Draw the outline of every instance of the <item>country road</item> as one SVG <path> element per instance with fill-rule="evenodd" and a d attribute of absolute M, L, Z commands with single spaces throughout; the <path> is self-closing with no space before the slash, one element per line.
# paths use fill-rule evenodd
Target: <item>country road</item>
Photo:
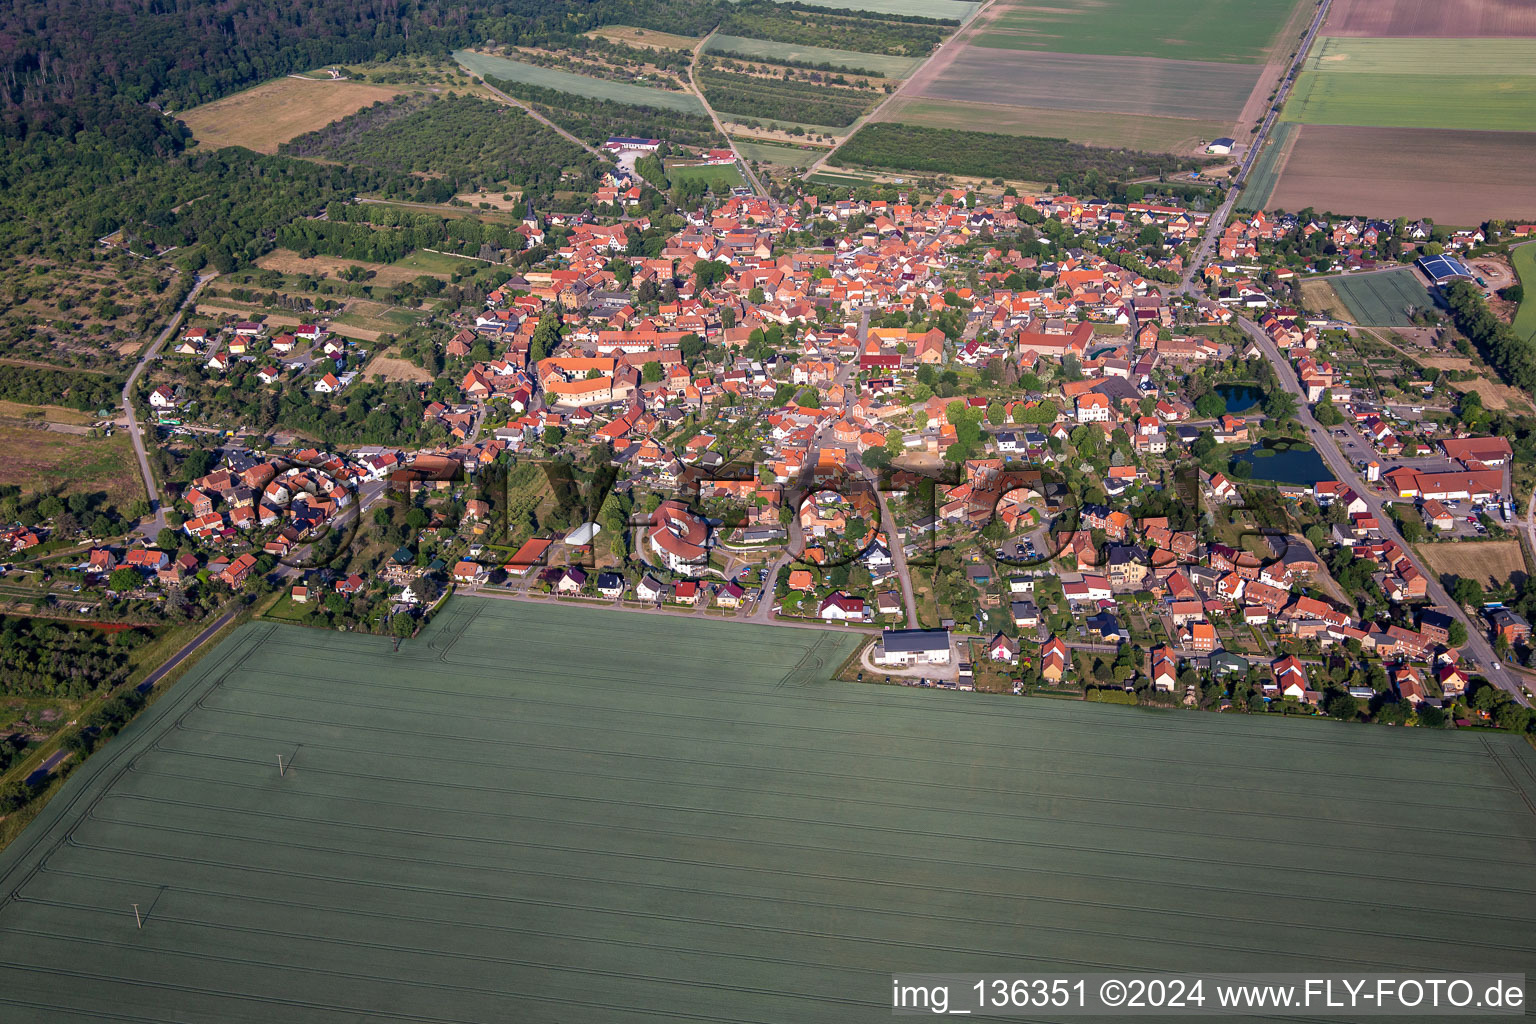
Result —
<path fill-rule="evenodd" d="M 708 113 L 717 131 L 725 140 L 737 163 L 758 198 L 768 198 L 768 193 L 755 173 L 736 148 L 735 142 L 726 131 L 722 122 L 698 85 L 695 75 L 695 69 L 705 47 L 716 33 L 717 27 L 704 36 L 694 48 L 688 71 L 688 76 L 690 88 Z"/>
<path fill-rule="evenodd" d="M 164 511 L 148 460 L 142 432 L 132 400 L 132 392 L 139 378 L 180 324 L 188 308 L 192 306 L 203 287 L 217 275 L 210 272 L 200 275 L 164 330 L 143 353 L 128 376 L 121 393 L 121 400 L 125 411 L 128 429 L 152 514 L 137 527 L 139 533 L 151 539 L 166 525 Z"/>

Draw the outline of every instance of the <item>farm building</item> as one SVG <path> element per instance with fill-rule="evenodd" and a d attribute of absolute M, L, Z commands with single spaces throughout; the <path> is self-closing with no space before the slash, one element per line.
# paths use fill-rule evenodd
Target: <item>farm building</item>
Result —
<path fill-rule="evenodd" d="M 660 148 L 661 140 L 635 137 L 611 137 L 604 143 L 603 148 L 610 151 L 637 150 L 648 152 L 653 152 Z"/>
<path fill-rule="evenodd" d="M 1476 281 L 1476 276 L 1468 266 L 1455 256 L 1443 255 L 1421 257 L 1417 262 L 1418 267 L 1435 286 L 1442 286 L 1457 280 Z"/>
<path fill-rule="evenodd" d="M 1234 138 L 1224 137 L 1213 140 L 1206 148 L 1206 152 L 1215 155 L 1227 155 L 1231 153 L 1235 143 Z"/>

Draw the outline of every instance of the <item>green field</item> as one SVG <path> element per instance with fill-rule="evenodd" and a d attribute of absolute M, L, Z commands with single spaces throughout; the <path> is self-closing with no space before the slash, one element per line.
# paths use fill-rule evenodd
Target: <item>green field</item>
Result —
<path fill-rule="evenodd" d="M 991 20 L 971 45 L 1066 54 L 1095 54 L 1117 56 L 1144 56 L 1190 60 L 1256 64 L 1264 62 L 1280 31 L 1298 5 L 1298 0 L 1186 0 L 1176 3 L 1157 3 L 1146 0 L 1055 0 L 1047 5 L 1029 0 L 1002 0 Z"/>
<path fill-rule="evenodd" d="M 1264 149 L 1255 161 L 1247 177 L 1245 185 L 1234 205 L 1236 210 L 1250 213 L 1262 210 L 1267 207 L 1290 147 L 1291 139 L 1298 127 L 1294 122 L 1275 122 Z"/>
<path fill-rule="evenodd" d="M 1527 243 L 1511 249 L 1511 262 L 1524 291 L 1524 297 L 1513 323 L 1514 330 L 1524 338 L 1536 338 L 1536 243 Z"/>
<path fill-rule="evenodd" d="M 1426 38 L 1319 37 L 1304 63 L 1304 70 L 1325 71 L 1332 73 L 1361 73 L 1421 76 L 1428 68 L 1441 73 L 1453 68 L 1480 75 L 1501 76 L 1536 76 L 1536 39 L 1469 38 L 1465 39 Z"/>
<path fill-rule="evenodd" d="M 558 1021 L 885 1022 L 892 971 L 1401 971 L 1404 964 L 1472 964 L 1484 971 L 1529 970 L 1536 899 L 1521 880 L 1536 868 L 1536 751 L 1517 738 L 1140 709 L 826 682 L 855 645 L 852 634 L 460 597 L 397 654 L 383 637 L 247 624 L 83 767 L 0 859 L 0 1000 L 7 1024 L 72 1021 Z M 1437 866 L 1432 899 L 1400 871 L 1364 870 L 1382 864 Z M 1319 799 L 1365 771 L 1372 779 L 1370 800 Z"/>
<path fill-rule="evenodd" d="M 811 5 L 843 9 L 869 11 L 881 14 L 951 20 L 963 22 L 968 21 L 982 3 L 968 0 L 803 0 Z"/>
<path fill-rule="evenodd" d="M 1497 75 L 1428 73 L 1418 75 L 1345 72 L 1330 67 L 1327 71 L 1305 71 L 1298 76 L 1293 94 L 1284 107 L 1283 117 L 1290 121 L 1330 125 L 1524 131 L 1533 128 L 1532 111 L 1536 109 L 1536 75 Z"/>
<path fill-rule="evenodd" d="M 759 60 L 776 61 L 795 61 L 844 67 L 892 78 L 905 78 L 923 63 L 923 58 L 871 54 L 720 34 L 715 34 L 706 47 L 707 53 L 730 53 Z"/>
<path fill-rule="evenodd" d="M 665 169 L 672 184 L 690 180 L 702 181 L 712 189 L 726 189 L 747 184 L 737 165 L 696 165 L 690 166 L 672 164 Z"/>
<path fill-rule="evenodd" d="M 735 147 L 744 159 L 783 166 L 798 167 L 808 167 L 826 150 L 820 149 L 800 149 L 795 147 L 748 141 L 733 140 Z"/>
<path fill-rule="evenodd" d="M 1345 304 L 1356 323 L 1365 326 L 1406 326 L 1412 324 L 1406 310 L 1410 306 L 1422 310 L 1433 306 L 1433 300 L 1417 270 L 1407 267 L 1386 272 L 1330 277 L 1326 279 Z"/>
<path fill-rule="evenodd" d="M 560 70 L 540 67 L 503 57 L 466 50 L 458 50 L 453 53 L 454 60 L 474 74 L 529 84 L 582 96 L 621 103 L 675 110 L 692 114 L 705 114 L 703 106 L 692 93 L 677 92 L 594 78 Z"/>
<path fill-rule="evenodd" d="M 418 249 L 392 264 L 392 266 L 420 271 L 425 274 L 430 273 L 440 274 L 471 273 L 494 266 L 480 260 L 441 254 Z"/>

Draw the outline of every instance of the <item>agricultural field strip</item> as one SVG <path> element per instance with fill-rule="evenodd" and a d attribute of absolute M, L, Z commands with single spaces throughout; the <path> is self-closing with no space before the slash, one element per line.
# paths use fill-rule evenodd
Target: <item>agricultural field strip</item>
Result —
<path fill-rule="evenodd" d="M 954 20 L 966 23 L 983 4 L 979 0 L 889 0 L 803 0 L 813 6 L 868 11 L 879 14 Z"/>
<path fill-rule="evenodd" d="M 1335 0 L 1323 30 L 1330 35 L 1381 37 L 1486 37 L 1491 38 L 1536 37 L 1536 8 L 1518 1 L 1500 0 Z"/>
<path fill-rule="evenodd" d="M 1178 5 L 1178 9 L 1141 0 L 1067 0 L 1045 5 L 1025 1 L 1018 3 L 1001 2 L 970 43 L 975 46 L 1066 53 L 1179 58 L 1260 65 L 1268 58 L 1278 36 L 1299 5 L 1297 0 L 1196 0 Z"/>
<path fill-rule="evenodd" d="M 1216 970 L 1261 949 L 1279 964 L 1414 962 L 1449 944 L 1484 948 L 1490 963 L 1529 954 L 1523 911 L 1532 894 L 1458 885 L 1446 905 L 1423 906 L 1384 883 L 1324 879 L 1315 893 L 1291 894 L 1209 871 L 1209 863 L 1336 852 L 1477 857 L 1528 869 L 1535 826 L 1482 746 L 1455 735 L 1425 741 L 1227 716 L 1219 720 L 821 682 L 783 683 L 783 671 L 829 673 L 850 649 L 851 637 L 714 622 L 656 624 L 613 612 L 456 599 L 428 632 L 393 656 L 378 639 L 249 626 L 81 772 L 20 845 L 50 854 L 0 919 L 0 998 L 73 999 L 76 1009 L 252 1018 L 281 1005 L 286 1019 L 323 1019 L 346 1007 L 377 1007 L 376 1016 L 454 1015 L 472 1020 L 515 997 L 526 1011 L 607 1020 L 710 1014 L 713 1019 L 873 1020 L 888 1013 L 866 975 L 918 954 L 937 964 L 1171 965 L 1194 948 Z M 1387 781 L 1382 800 L 1321 818 L 1304 782 L 1261 766 L 1286 762 L 1322 786 L 1365 756 Z M 83 790 L 91 811 L 68 846 L 58 843 Z M 980 857 L 1000 865 L 985 875 L 958 878 L 948 865 Z M 608 642 L 576 650 L 556 627 L 603 633 Z M 13 848 L 0 862 L 8 890 L 26 852 Z M 284 747 L 297 751 L 283 780 L 267 759 Z M 1429 811 L 1411 799 L 1431 780 L 1442 804 Z M 123 907 L 154 904 L 143 933 Z M 88 964 L 60 986 L 57 964 Z M 1170 743 L 1169 724 L 1200 738 Z M 1106 777 L 1124 780 L 1106 802 Z"/>
<path fill-rule="evenodd" d="M 1069 110 L 1107 111 L 1202 119 L 1238 117 L 1259 76 L 1259 66 L 1140 57 L 1119 57 L 966 48 L 919 95 L 968 102 L 998 103 Z M 1070 121 L 1064 114 L 1058 136 L 1070 132 Z"/>
<path fill-rule="evenodd" d="M 1316 72 L 1307 70 L 1298 76 L 1294 92 L 1284 107 L 1283 119 L 1307 123 L 1376 127 L 1439 128 L 1457 130 L 1520 131 L 1532 128 L 1530 111 L 1536 110 L 1536 75 L 1500 76 L 1428 74 L 1415 77 L 1393 74 Z"/>
<path fill-rule="evenodd" d="M 809 166 L 824 149 L 800 149 L 786 145 L 733 139 L 735 147 L 744 159 L 788 166 Z"/>
<path fill-rule="evenodd" d="M 586 97 L 639 106 L 647 106 L 703 115 L 706 111 L 693 93 L 658 89 L 584 76 L 576 73 L 541 67 L 499 56 L 466 50 L 454 52 L 455 60 L 475 74 L 528 84 Z"/>
<path fill-rule="evenodd" d="M 1274 125 L 1263 150 L 1250 171 L 1235 205 L 1235 209 L 1242 212 L 1255 212 L 1266 209 L 1274 189 L 1282 173 L 1291 148 L 1292 139 L 1298 128 L 1295 122 L 1282 121 Z"/>
<path fill-rule="evenodd" d="M 1465 75 L 1499 77 L 1536 75 L 1536 39 L 1472 39 L 1376 38 L 1320 36 L 1303 65 L 1303 70 L 1340 74 L 1375 74 L 1415 76 L 1450 76 Z"/>
<path fill-rule="evenodd" d="M 1511 249 L 1511 263 L 1524 292 L 1524 296 L 1513 322 L 1514 329 L 1524 337 L 1536 337 L 1536 243 L 1526 243 Z"/>
<path fill-rule="evenodd" d="M 873 54 L 726 35 L 716 33 L 705 47 L 706 54 L 733 54 L 761 61 L 797 61 L 858 69 L 873 74 L 894 78 L 905 78 L 923 63 L 923 58 Z"/>
<path fill-rule="evenodd" d="M 1230 129 L 1228 122 L 1115 112 L 1050 109 L 1017 105 L 900 96 L 883 110 L 879 120 L 946 128 L 1009 134 L 1058 137 L 1066 130 L 1076 142 L 1113 148 L 1131 148 L 1149 152 L 1182 152 L 1193 148 L 1199 141 L 1214 139 Z"/>
<path fill-rule="evenodd" d="M 1433 306 L 1433 300 L 1417 270 L 1409 267 L 1385 272 L 1332 277 L 1327 279 L 1358 323 L 1364 326 L 1406 326 L 1411 322 L 1403 309 L 1409 304 L 1421 309 Z"/>

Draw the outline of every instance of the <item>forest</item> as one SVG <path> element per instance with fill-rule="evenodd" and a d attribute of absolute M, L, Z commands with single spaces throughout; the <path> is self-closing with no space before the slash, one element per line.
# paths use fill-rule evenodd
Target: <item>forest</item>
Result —
<path fill-rule="evenodd" d="M 874 89 L 849 88 L 776 78 L 732 73 L 713 67 L 702 66 L 696 73 L 699 84 L 710 104 L 718 111 L 746 117 L 763 118 L 837 127 L 850 125 L 882 95 Z"/>
<path fill-rule="evenodd" d="M 9 617 L 0 618 L 0 693 L 9 696 L 83 697 L 121 682 L 129 676 L 129 653 L 150 638 L 141 630 L 105 632 L 52 620 Z"/>
<path fill-rule="evenodd" d="M 708 116 L 652 107 L 638 106 L 586 97 L 525 83 L 509 81 L 486 75 L 485 82 L 511 96 L 531 103 L 550 120 L 593 145 L 599 145 L 614 135 L 641 135 L 684 145 L 701 146 L 719 145 L 720 141 Z"/>
<path fill-rule="evenodd" d="M 772 0 L 747 0 L 743 3 L 727 5 L 718 30 L 723 34 L 865 53 L 904 56 L 925 56 L 933 51 L 948 34 L 958 28 L 958 21 L 880 14 L 865 10 L 844 10 L 799 3 L 779 3 Z"/>
<path fill-rule="evenodd" d="M 598 173 L 598 160 L 515 108 L 476 97 L 449 94 L 445 97 L 403 94 L 390 103 L 380 103 L 283 145 L 281 152 L 297 156 L 315 157 L 399 172 L 445 175 L 457 191 L 476 191 L 507 182 L 518 187 L 556 184 L 565 168 L 577 168 L 590 180 Z"/>
<path fill-rule="evenodd" d="M 863 125 L 828 161 L 839 166 L 856 165 L 949 174 L 1055 183 L 1060 176 L 1080 177 L 1091 171 L 1107 178 L 1122 178 L 1197 169 L 1208 164 L 1210 160 L 1128 150 L 1091 147 L 1061 139 L 994 134 L 884 122 Z"/>

